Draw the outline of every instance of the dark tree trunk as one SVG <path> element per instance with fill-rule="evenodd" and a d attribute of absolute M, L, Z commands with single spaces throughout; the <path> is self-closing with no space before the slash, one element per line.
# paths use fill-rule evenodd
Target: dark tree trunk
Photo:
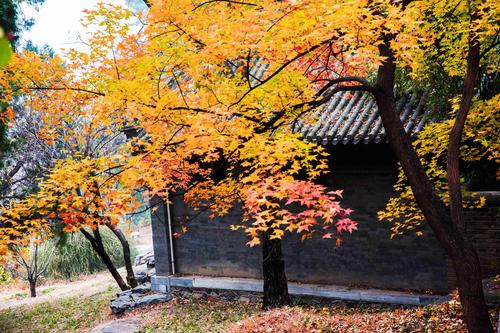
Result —
<path fill-rule="evenodd" d="M 416 152 L 413 148 L 409 137 L 406 133 L 395 110 L 394 84 L 395 70 L 395 60 L 389 46 L 392 36 L 386 36 L 383 44 L 379 46 L 380 55 L 386 57 L 386 61 L 379 67 L 374 94 L 384 127 L 388 136 L 391 145 L 406 175 L 416 200 L 434 234 L 452 262 L 458 281 L 460 298 L 464 311 L 464 318 L 470 333 L 486 333 L 493 332 L 493 328 L 489 319 L 481 282 L 481 269 L 477 255 L 472 244 L 460 230 L 461 226 L 454 223 L 447 209 L 435 193 L 432 185 L 428 178 Z"/>
<path fill-rule="evenodd" d="M 459 295 L 463 310 L 465 321 L 469 332 L 474 333 L 493 333 L 493 327 L 490 320 L 484 297 L 480 264 L 477 254 L 469 241 L 465 242 L 464 247 L 459 256 L 451 259 L 457 278 L 458 289 Z"/>
<path fill-rule="evenodd" d="M 123 254 L 124 261 L 127 274 L 126 278 L 128 283 L 131 288 L 135 288 L 137 285 L 137 281 L 136 281 L 132 263 L 131 258 L 130 246 L 125 236 L 122 231 L 118 228 L 107 222 L 106 225 L 115 235 L 119 240 L 122 246 Z"/>
<path fill-rule="evenodd" d="M 37 296 L 36 291 L 36 280 L 30 279 L 29 282 L 30 291 L 30 295 L 31 297 L 35 297 Z"/>
<path fill-rule="evenodd" d="M 79 229 L 82 233 L 89 241 L 91 245 L 94 250 L 99 256 L 117 283 L 121 290 L 126 290 L 131 289 L 125 282 L 117 270 L 104 248 L 98 229 L 94 230 L 94 238 L 90 233 L 83 229 Z"/>
<path fill-rule="evenodd" d="M 126 269 L 127 275 L 126 277 L 128 285 L 132 288 L 137 287 L 137 281 L 136 281 L 130 256 L 130 247 L 128 242 L 125 236 L 121 230 L 113 225 L 109 222 L 104 223 L 113 233 L 117 237 L 121 244 L 125 267 Z M 98 244 L 102 243 L 99 232 L 98 233 L 98 226 L 96 230 L 95 238 Z M 98 184 L 94 183 L 96 189 L 96 194 L 101 197 Z M 104 219 L 96 211 L 94 214 L 97 219 Z M 104 249 L 102 246 L 102 252 Z"/>
<path fill-rule="evenodd" d="M 103 250 L 100 249 L 96 251 L 100 257 L 105 264 L 109 272 L 110 272 L 117 283 L 121 290 L 129 290 L 130 288 L 125 282 L 115 267 L 107 253 L 102 249 Z"/>
<path fill-rule="evenodd" d="M 262 233 L 263 272 L 264 286 L 263 309 L 285 306 L 291 304 L 291 299 L 288 293 L 287 279 L 285 272 L 285 264 L 282 253 L 281 243 L 281 239 L 270 239 L 270 232 L 268 231 Z"/>
<path fill-rule="evenodd" d="M 460 179 L 460 170 L 459 166 L 460 158 L 460 148 L 464 126 L 471 106 L 474 95 L 475 87 L 479 72 L 480 58 L 480 46 L 475 37 L 471 36 L 467 58 L 467 71 L 465 76 L 462 96 L 459 108 L 456 115 L 454 123 L 449 135 L 449 141 L 447 159 L 447 170 L 448 190 L 450 198 L 450 214 L 453 221 L 461 233 L 466 234 L 463 208 L 462 203 L 462 191 Z"/>

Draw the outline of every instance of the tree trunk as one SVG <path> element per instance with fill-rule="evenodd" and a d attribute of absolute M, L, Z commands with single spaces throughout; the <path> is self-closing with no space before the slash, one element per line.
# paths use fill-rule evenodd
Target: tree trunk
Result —
<path fill-rule="evenodd" d="M 447 168 L 448 189 L 450 197 L 450 211 L 451 219 L 466 242 L 462 256 L 451 259 L 456 273 L 460 298 L 466 322 L 470 332 L 493 332 L 484 298 L 482 283 L 482 277 L 479 260 L 471 242 L 467 239 L 465 221 L 462 203 L 462 199 L 459 164 L 460 158 L 460 146 L 464 127 L 473 99 L 476 81 L 479 73 L 480 55 L 480 46 L 476 38 L 471 36 L 467 58 L 467 71 L 465 76 L 462 96 L 459 108 L 456 115 L 454 124 L 449 136 L 450 140 L 448 145 Z"/>
<path fill-rule="evenodd" d="M 29 282 L 30 292 L 30 296 L 34 298 L 35 297 L 37 296 L 36 291 L 36 280 L 30 279 Z"/>
<path fill-rule="evenodd" d="M 450 132 L 447 159 L 447 171 L 448 189 L 450 200 L 450 214 L 453 221 L 461 233 L 465 235 L 465 222 L 462 201 L 462 188 L 460 180 L 460 170 L 459 166 L 460 158 L 460 147 L 462 139 L 463 130 L 465 126 L 466 119 L 472 104 L 472 100 L 474 96 L 476 82 L 479 74 L 480 56 L 480 45 L 476 38 L 471 35 L 469 43 L 467 58 L 467 69 L 465 77 L 462 95 L 459 108 L 456 114 L 454 124 Z"/>
<path fill-rule="evenodd" d="M 93 237 L 90 233 L 83 229 L 79 229 L 89 241 L 91 245 L 94 250 L 99 256 L 117 283 L 121 290 L 127 290 L 131 288 L 126 284 L 114 265 L 109 256 L 106 252 L 103 245 L 102 241 L 98 232 L 94 231 L 96 236 L 97 237 Z"/>
<path fill-rule="evenodd" d="M 482 279 L 479 260 L 475 251 L 470 242 L 467 242 L 466 248 L 464 248 L 460 257 L 456 257 L 451 260 L 457 277 L 457 282 L 459 295 L 463 310 L 465 322 L 470 333 L 483 333 L 493 332 L 493 328 L 488 314 L 488 310 L 485 302 L 483 290 Z"/>
<path fill-rule="evenodd" d="M 109 256 L 105 251 L 104 249 L 100 250 L 98 248 L 97 252 L 100 257 L 105 264 L 109 272 L 110 272 L 117 283 L 121 290 L 129 290 L 130 288 L 125 282 L 121 276 L 112 262 Z"/>
<path fill-rule="evenodd" d="M 270 230 L 263 232 L 262 237 L 263 267 L 264 291 L 263 308 L 265 309 L 285 306 L 291 304 L 291 299 L 288 293 L 287 279 L 285 272 L 285 264 L 282 253 L 281 243 L 281 239 L 270 239 Z"/>
<path fill-rule="evenodd" d="M 384 42 L 379 47 L 380 55 L 387 58 L 378 69 L 377 80 L 374 94 L 383 124 L 390 143 L 403 169 L 419 207 L 422 211 L 427 222 L 433 231 L 443 249 L 451 260 L 455 270 L 459 286 L 459 292 L 464 312 L 465 320 L 470 333 L 486 333 L 493 332 L 493 328 L 489 319 L 482 288 L 480 264 L 472 244 L 459 230 L 456 224 L 452 220 L 449 213 L 443 203 L 437 196 L 413 147 L 409 136 L 405 131 L 395 110 L 394 81 L 396 64 L 392 52 L 389 46 L 392 36 L 386 35 Z"/>
<path fill-rule="evenodd" d="M 106 223 L 106 225 L 115 235 L 119 240 L 122 246 L 123 254 L 124 261 L 127 274 L 126 278 L 128 283 L 131 288 L 135 288 L 138 285 L 135 276 L 131 259 L 131 255 L 130 248 L 129 244 L 125 236 L 121 230 L 110 223 Z"/>
<path fill-rule="evenodd" d="M 124 262 L 127 274 L 126 278 L 128 283 L 131 288 L 137 287 L 137 281 L 136 281 L 130 256 L 130 247 L 128 242 L 125 236 L 121 230 L 113 225 L 109 222 L 105 222 L 106 226 L 110 229 L 119 240 L 122 246 Z M 99 232 L 98 226 L 97 225 L 94 233 L 97 245 L 101 244 L 102 249 L 101 251 L 105 253 L 101 238 Z M 101 194 L 99 190 L 100 186 L 94 181 L 94 185 L 96 189 L 96 195 L 101 198 Z M 104 218 L 94 211 L 94 216 L 98 219 L 102 219 Z"/>

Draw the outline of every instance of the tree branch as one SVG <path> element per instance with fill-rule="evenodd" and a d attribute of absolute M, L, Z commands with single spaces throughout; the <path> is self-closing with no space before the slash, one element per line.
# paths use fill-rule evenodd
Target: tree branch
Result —
<path fill-rule="evenodd" d="M 104 93 L 90 90 L 82 88 L 78 88 L 58 87 L 29 87 L 25 89 L 32 90 L 49 90 L 60 91 L 67 90 L 83 92 L 100 96 L 106 96 Z"/>
<path fill-rule="evenodd" d="M 229 107 L 230 108 L 238 104 L 249 94 L 254 90 L 258 88 L 268 82 L 276 76 L 292 63 L 304 56 L 324 45 L 331 42 L 333 39 L 331 38 L 327 40 L 315 45 L 304 51 L 298 54 L 283 64 L 270 75 L 265 79 L 258 84 L 247 90 L 236 102 L 232 103 Z"/>
<path fill-rule="evenodd" d="M 462 197 L 460 177 L 460 170 L 459 166 L 460 154 L 459 150 L 463 131 L 468 114 L 471 107 L 475 89 L 476 82 L 479 74 L 480 58 L 480 45 L 478 40 L 471 34 L 467 57 L 467 70 L 465 75 L 461 101 L 455 119 L 454 123 L 449 135 L 449 139 L 447 159 L 447 168 L 448 190 L 450 198 L 450 214 L 453 221 L 461 232 L 465 234 L 465 225 L 463 208 L 462 203 Z"/>
<path fill-rule="evenodd" d="M 372 91 L 374 88 L 372 84 L 367 80 L 361 77 L 353 76 L 344 76 L 346 77 L 341 77 L 333 79 L 319 79 L 314 81 L 314 82 L 318 82 L 327 81 L 328 83 L 324 86 L 317 92 L 317 96 L 321 95 L 327 90 L 334 85 L 341 83 L 348 82 L 356 82 L 361 84 L 361 85 L 366 87 L 366 91 Z"/>
<path fill-rule="evenodd" d="M 196 5 L 195 8 L 192 10 L 195 11 L 204 6 L 212 3 L 221 2 L 225 2 L 231 4 L 236 4 L 250 6 L 258 7 L 258 9 L 262 9 L 263 7 L 253 3 L 245 2 L 241 1 L 225 0 L 209 0 Z"/>

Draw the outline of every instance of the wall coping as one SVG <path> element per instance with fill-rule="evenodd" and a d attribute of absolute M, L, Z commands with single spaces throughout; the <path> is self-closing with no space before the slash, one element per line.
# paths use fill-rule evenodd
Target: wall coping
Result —
<path fill-rule="evenodd" d="M 334 285 L 305 284 L 289 282 L 288 287 L 290 295 L 308 296 L 339 299 L 351 301 L 382 303 L 409 305 L 422 305 L 437 304 L 449 300 L 449 295 L 444 296 L 419 294 L 406 292 L 376 289 L 357 289 Z M 170 290 L 170 287 L 185 288 L 212 289 L 259 292 L 263 292 L 263 281 L 258 279 L 197 276 L 159 276 L 155 275 L 151 277 L 151 285 L 153 290 L 157 291 Z"/>
<path fill-rule="evenodd" d="M 464 196 L 467 197 L 471 197 L 472 195 L 477 196 L 481 196 L 485 198 L 486 200 L 486 205 L 491 207 L 492 206 L 500 206 L 500 191 L 468 191 L 470 192 L 466 192 Z"/>

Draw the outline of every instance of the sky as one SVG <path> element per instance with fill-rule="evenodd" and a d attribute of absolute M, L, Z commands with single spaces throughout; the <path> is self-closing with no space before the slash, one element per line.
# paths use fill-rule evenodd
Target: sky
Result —
<path fill-rule="evenodd" d="M 93 8 L 99 2 L 108 2 L 121 5 L 126 5 L 127 1 L 123 0 L 46 0 L 44 4 L 40 7 L 38 12 L 33 8 L 24 4 L 22 8 L 27 17 L 33 17 L 35 20 L 35 24 L 30 31 L 22 33 L 21 39 L 24 44 L 27 40 L 31 40 L 36 45 L 41 46 L 47 43 L 57 53 L 61 53 L 62 48 L 68 49 L 73 48 L 80 50 L 85 50 L 86 46 L 82 43 L 78 41 L 78 35 L 84 35 L 85 31 L 80 22 L 84 15 L 82 10 Z"/>

